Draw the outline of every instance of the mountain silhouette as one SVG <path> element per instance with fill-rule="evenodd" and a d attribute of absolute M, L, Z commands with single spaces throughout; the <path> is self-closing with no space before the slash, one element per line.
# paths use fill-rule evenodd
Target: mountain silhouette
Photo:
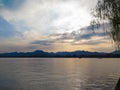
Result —
<path fill-rule="evenodd" d="M 120 55 L 120 52 L 119 51 L 115 51 L 110 53 L 100 52 L 94 52 L 84 51 L 80 51 L 66 52 L 46 52 L 42 50 L 35 50 L 37 51 L 29 52 L 14 52 L 4 53 L 0 53 L 0 57 L 77 57 L 82 58 L 83 57 L 84 58 L 89 57 L 93 58 L 91 57 L 95 58 L 93 57 L 97 58 L 96 57 L 100 58 L 105 57 L 118 57 L 119 59 Z"/>

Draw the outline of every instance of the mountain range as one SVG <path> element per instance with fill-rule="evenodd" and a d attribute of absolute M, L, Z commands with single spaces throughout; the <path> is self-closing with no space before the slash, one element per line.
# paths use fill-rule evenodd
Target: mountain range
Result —
<path fill-rule="evenodd" d="M 115 51 L 110 53 L 100 52 L 94 52 L 84 51 L 80 51 L 66 52 L 47 52 L 40 50 L 35 50 L 37 51 L 29 52 L 14 52 L 4 53 L 0 53 L 0 57 L 74 57 L 79 58 L 77 57 L 82 58 L 98 58 L 96 57 L 101 58 L 114 57 L 119 58 L 120 56 L 120 52 L 119 51 Z"/>

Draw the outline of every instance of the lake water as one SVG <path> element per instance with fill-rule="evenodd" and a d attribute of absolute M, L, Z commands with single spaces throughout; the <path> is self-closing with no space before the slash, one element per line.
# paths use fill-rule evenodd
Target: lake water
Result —
<path fill-rule="evenodd" d="M 113 59 L 115 58 L 107 59 L 97 59 L 89 58 L 91 59 L 86 58 L 81 59 L 77 58 L 0 58 L 0 90 L 114 90 L 115 85 L 120 76 L 120 59 Z"/>

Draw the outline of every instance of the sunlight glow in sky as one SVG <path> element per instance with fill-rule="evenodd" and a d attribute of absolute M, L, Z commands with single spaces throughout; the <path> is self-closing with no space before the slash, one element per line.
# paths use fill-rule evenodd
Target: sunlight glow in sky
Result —
<path fill-rule="evenodd" d="M 100 28 L 94 35 L 90 29 L 90 21 L 92 20 L 92 16 L 90 15 L 90 11 L 95 5 L 97 1 L 98 0 L 0 0 L 0 48 L 0 52 L 4 52 L 23 51 L 33 51 L 39 49 L 47 51 L 71 51 L 78 50 L 99 51 L 109 51 L 113 50 L 113 48 L 110 41 L 107 37 L 102 34 L 105 34 L 101 32 L 102 28 Z"/>

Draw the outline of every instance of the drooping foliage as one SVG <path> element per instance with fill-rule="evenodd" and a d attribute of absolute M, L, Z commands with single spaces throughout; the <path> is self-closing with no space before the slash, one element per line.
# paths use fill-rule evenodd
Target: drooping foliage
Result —
<path fill-rule="evenodd" d="M 110 35 L 112 39 L 113 40 L 115 45 L 118 50 L 120 50 L 120 0 L 98 0 L 97 4 L 95 8 L 93 16 L 96 18 L 98 19 L 96 20 L 100 20 L 98 21 L 92 21 L 92 25 L 95 25 L 96 23 L 97 22 L 98 25 L 98 23 L 99 21 L 106 20 L 110 22 L 109 23 L 111 27 L 110 31 Z"/>

